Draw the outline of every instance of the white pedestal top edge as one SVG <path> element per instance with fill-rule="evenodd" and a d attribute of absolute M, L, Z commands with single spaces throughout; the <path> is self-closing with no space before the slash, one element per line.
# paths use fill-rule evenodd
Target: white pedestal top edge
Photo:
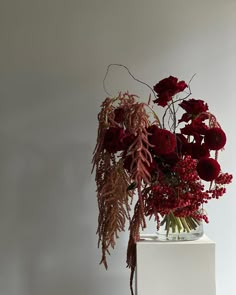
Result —
<path fill-rule="evenodd" d="M 215 242 L 208 238 L 205 234 L 200 238 L 196 240 L 192 241 L 162 241 L 158 240 L 158 239 L 157 235 L 153 234 L 141 234 L 140 236 L 140 240 L 136 243 L 151 243 L 168 244 L 204 244 L 215 244 Z"/>

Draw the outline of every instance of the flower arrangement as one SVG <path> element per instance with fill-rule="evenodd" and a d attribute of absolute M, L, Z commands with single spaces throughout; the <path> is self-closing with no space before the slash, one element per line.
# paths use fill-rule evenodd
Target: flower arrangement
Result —
<path fill-rule="evenodd" d="M 131 268 L 131 289 L 136 260 L 135 244 L 140 239 L 140 231 L 146 227 L 146 219 L 154 217 L 158 229 L 165 223 L 167 236 L 170 228 L 174 231 L 189 231 L 196 228 L 200 221 L 208 222 L 208 218 L 202 206 L 210 200 L 217 199 L 226 193 L 225 186 L 232 181 L 232 174 L 222 173 L 218 158 L 218 152 L 224 148 L 226 141 L 226 135 L 214 115 L 209 112 L 207 103 L 200 99 L 191 98 L 190 82 L 179 81 L 176 77 L 169 76 L 156 84 L 152 89 L 154 100 L 150 96 L 148 102 L 140 102 L 138 96 L 128 93 L 119 93 L 117 97 L 107 97 L 102 104 L 98 118 L 99 124 L 97 142 L 94 152 L 93 163 L 93 168 L 96 172 L 97 196 L 99 212 L 97 233 L 98 237 L 98 243 L 102 248 L 102 257 L 101 261 L 107 269 L 107 261 L 106 257 L 114 247 L 120 231 L 125 231 L 126 220 L 129 222 L 129 239 L 127 253 L 127 266 Z M 163 115 L 161 120 L 154 109 L 158 107 L 163 108 Z M 183 112 L 181 118 L 177 120 L 177 113 L 180 107 Z M 132 210 L 131 205 L 135 198 L 136 201 Z"/>

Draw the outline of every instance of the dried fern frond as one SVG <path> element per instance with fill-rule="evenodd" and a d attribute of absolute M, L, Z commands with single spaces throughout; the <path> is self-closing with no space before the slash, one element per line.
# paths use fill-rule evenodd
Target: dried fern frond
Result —
<path fill-rule="evenodd" d="M 150 123 L 148 119 L 148 116 L 145 109 L 145 104 L 141 104 L 137 103 L 130 109 L 129 118 L 129 124 L 126 129 L 132 130 L 133 133 L 135 133 L 136 137 L 133 143 L 129 148 L 128 152 L 132 158 L 131 167 L 131 177 L 135 182 L 137 186 L 138 194 L 142 213 L 141 216 L 143 223 L 143 227 L 145 227 L 145 221 L 144 216 L 142 195 L 141 192 L 143 184 L 150 183 L 151 177 L 150 173 L 148 170 L 148 168 L 151 164 L 153 160 L 149 149 L 151 145 L 148 140 L 148 133 L 147 129 Z"/>
<path fill-rule="evenodd" d="M 118 233 L 125 230 L 125 224 L 127 219 L 130 219 L 129 214 L 130 207 L 129 206 L 130 199 L 133 195 L 133 191 L 128 191 L 127 188 L 130 184 L 130 180 L 124 169 L 120 169 L 123 164 L 121 159 L 120 161 L 112 166 L 106 171 L 104 180 L 97 193 L 99 212 L 97 233 L 99 237 L 98 240 L 98 246 L 102 245 L 102 258 L 100 263 L 103 263 L 107 269 L 107 265 L 106 254 L 109 253 L 109 247 L 114 248 L 115 244 L 115 241 L 118 237 Z"/>
<path fill-rule="evenodd" d="M 135 244 L 139 237 L 140 230 L 146 227 L 144 212 L 144 202 L 142 198 L 142 188 L 151 182 L 151 177 L 149 167 L 153 160 L 149 149 L 152 147 L 148 140 L 149 134 L 147 130 L 151 124 L 147 110 L 151 110 L 147 104 L 136 102 L 137 96 L 128 93 L 120 94 L 115 98 L 106 98 L 101 107 L 101 110 L 98 116 L 99 124 L 97 142 L 94 152 L 93 161 L 93 167 L 96 171 L 95 179 L 97 184 L 97 196 L 99 212 L 97 233 L 98 235 L 98 246 L 102 246 L 102 257 L 101 262 L 107 269 L 107 254 L 109 254 L 110 248 L 114 248 L 119 232 L 124 231 L 126 220 L 130 220 L 129 213 L 131 201 L 135 190 L 128 189 L 132 183 L 135 183 L 139 198 L 135 207 L 134 215 L 130 223 L 130 238 L 127 255 L 127 264 L 131 269 L 131 278 L 135 269 Z M 134 135 L 134 139 L 126 151 L 120 153 L 121 158 L 117 155 L 104 149 L 104 141 L 107 130 L 112 127 L 118 127 L 119 125 L 115 120 L 115 109 L 118 107 L 125 111 L 125 116 L 122 125 L 128 134 Z M 129 155 L 132 159 L 131 166 L 128 174 L 123 166 L 123 155 Z M 160 122 L 157 116 L 154 115 L 155 122 Z"/>
<path fill-rule="evenodd" d="M 217 127 L 221 128 L 221 127 L 215 116 L 209 112 L 208 111 L 209 121 L 209 127 L 212 128 Z"/>
<path fill-rule="evenodd" d="M 93 164 L 92 169 L 92 173 L 96 166 L 98 167 L 100 162 L 103 160 L 101 160 L 103 153 L 104 155 L 103 146 L 104 138 L 107 126 L 108 128 L 109 126 L 109 118 L 112 116 L 114 107 L 112 106 L 113 100 L 110 98 L 106 98 L 104 102 L 103 102 L 101 106 L 101 110 L 98 115 L 98 119 L 99 123 L 97 135 L 97 142 L 93 153 L 93 157 L 92 164 Z"/>

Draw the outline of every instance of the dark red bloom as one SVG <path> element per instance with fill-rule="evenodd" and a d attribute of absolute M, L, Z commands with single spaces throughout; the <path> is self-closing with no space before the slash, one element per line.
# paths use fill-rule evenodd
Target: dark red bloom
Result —
<path fill-rule="evenodd" d="M 164 162 L 164 164 L 166 164 L 170 166 L 170 167 L 174 167 L 179 160 L 178 154 L 174 152 L 164 155 L 162 155 L 162 159 Z"/>
<path fill-rule="evenodd" d="M 226 135 L 222 129 L 220 128 L 215 127 L 208 130 L 205 134 L 204 140 L 208 147 L 212 150 L 218 150 L 223 148 L 226 142 Z"/>
<path fill-rule="evenodd" d="M 105 133 L 103 145 L 104 149 L 111 153 L 115 153 L 118 151 L 122 150 L 124 147 L 123 142 L 123 138 L 125 134 L 124 129 L 119 127 L 112 127 L 108 129 L 107 129 Z"/>
<path fill-rule="evenodd" d="M 118 109 L 117 107 L 114 111 L 115 116 L 114 120 L 118 123 L 122 123 L 124 120 L 125 116 L 125 112 L 124 108 L 120 107 Z"/>
<path fill-rule="evenodd" d="M 176 134 L 177 148 L 177 152 L 179 155 L 183 154 L 183 150 L 184 150 L 186 145 L 188 144 L 188 140 L 187 139 L 184 135 L 180 133 L 176 133 L 175 136 Z"/>
<path fill-rule="evenodd" d="M 158 97 L 154 102 L 163 107 L 167 105 L 167 103 L 171 100 L 174 95 L 178 93 L 183 91 L 188 85 L 183 81 L 179 81 L 178 83 L 178 79 L 176 77 L 170 76 L 169 77 L 162 80 L 157 83 L 153 88 L 156 93 L 157 93 Z"/>
<path fill-rule="evenodd" d="M 182 128 L 181 129 L 181 133 L 187 135 L 192 135 L 197 143 L 201 143 L 202 137 L 203 134 L 204 136 L 209 128 L 206 124 L 202 122 L 200 118 L 196 118 L 189 124 L 184 126 L 186 127 Z"/>
<path fill-rule="evenodd" d="M 205 145 L 207 144 L 195 143 L 191 142 L 191 143 L 184 144 L 182 148 L 182 154 L 185 155 L 189 155 L 194 159 L 199 159 L 205 157 L 210 157 L 210 153 L 209 148 Z"/>
<path fill-rule="evenodd" d="M 193 143 L 192 146 L 192 148 L 191 155 L 193 159 L 199 159 L 204 157 L 206 158 L 210 157 L 210 154 L 209 149 L 206 145 L 206 144 L 202 143 L 204 144 Z"/>
<path fill-rule="evenodd" d="M 203 100 L 189 99 L 190 100 L 185 100 L 180 103 L 179 106 L 183 108 L 186 112 L 179 121 L 180 122 L 187 122 L 191 119 L 193 119 L 200 114 L 207 111 L 208 110 L 208 106 Z M 205 117 L 201 119 L 207 119 L 207 116 L 203 116 Z"/>
<path fill-rule="evenodd" d="M 193 143 L 186 143 L 182 145 L 181 154 L 184 155 L 192 155 L 193 145 Z"/>
<path fill-rule="evenodd" d="M 181 119 L 178 120 L 179 123 L 184 122 L 189 122 L 187 121 L 192 120 L 196 118 L 197 120 L 202 121 L 203 121 L 209 118 L 208 114 L 204 113 L 202 113 L 196 116 L 189 113 L 184 113 L 181 118 Z"/>
<path fill-rule="evenodd" d="M 167 130 L 159 128 L 158 126 L 154 125 L 147 130 L 152 134 L 149 137 L 149 142 L 155 147 L 152 147 L 154 152 L 158 155 L 165 155 L 171 153 L 175 150 L 176 144 L 176 139 L 174 134 Z"/>
<path fill-rule="evenodd" d="M 219 164 L 215 159 L 209 158 L 201 158 L 198 163 L 197 166 L 197 171 L 200 178 L 206 181 L 212 181 L 217 178 L 217 177 L 219 174 L 221 169 Z"/>

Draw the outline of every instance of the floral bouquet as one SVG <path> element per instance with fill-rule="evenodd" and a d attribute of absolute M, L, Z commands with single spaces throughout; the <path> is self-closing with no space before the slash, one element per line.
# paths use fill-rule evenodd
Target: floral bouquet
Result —
<path fill-rule="evenodd" d="M 207 223 L 208 218 L 202 206 L 210 200 L 219 198 L 226 192 L 225 185 L 232 181 L 232 175 L 222 172 L 218 159 L 218 152 L 224 148 L 226 141 L 226 135 L 214 115 L 209 112 L 207 103 L 200 99 L 191 98 L 190 82 L 179 81 L 176 77 L 170 76 L 157 83 L 152 89 L 154 100 L 150 96 L 148 102 L 140 102 L 138 96 L 128 93 L 119 93 L 117 97 L 107 97 L 102 104 L 98 118 L 99 124 L 97 142 L 94 152 L 93 163 L 93 168 L 96 172 L 97 196 L 99 211 L 97 234 L 99 238 L 98 243 L 102 248 L 102 257 L 101 261 L 107 269 L 106 256 L 114 246 L 120 232 L 125 230 L 126 221 L 128 221 L 130 234 L 127 252 L 127 264 L 131 269 L 131 289 L 136 260 L 135 244 L 140 239 L 140 231 L 146 227 L 146 220 L 153 217 L 157 226 L 157 232 L 163 225 L 167 239 L 170 232 L 179 234 L 194 231 L 203 219 Z M 161 119 L 155 110 L 158 106 L 164 109 L 163 115 Z M 182 109 L 182 116 L 178 120 L 177 115 L 178 109 Z M 133 210 L 130 204 L 135 200 Z"/>

